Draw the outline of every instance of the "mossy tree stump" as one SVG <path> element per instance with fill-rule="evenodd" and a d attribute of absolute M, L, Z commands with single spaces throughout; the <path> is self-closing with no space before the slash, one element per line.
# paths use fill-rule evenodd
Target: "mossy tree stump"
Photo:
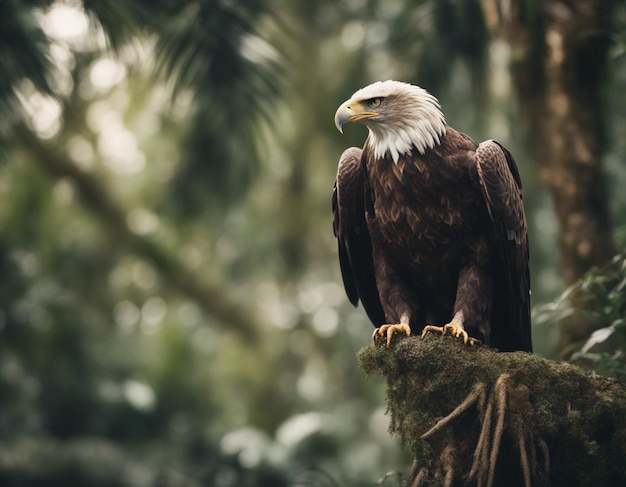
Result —
<path fill-rule="evenodd" d="M 412 487 L 437 485 L 454 486 L 569 486 L 578 485 L 609 486 L 626 485 L 626 389 L 619 383 L 606 377 L 594 376 L 573 365 L 553 362 L 525 352 L 501 353 L 484 346 L 468 347 L 455 338 L 430 335 L 424 339 L 413 337 L 396 337 L 388 350 L 383 343 L 365 348 L 358 354 L 362 368 L 369 374 L 379 371 L 387 382 L 387 409 L 391 419 L 390 432 L 400 436 L 415 458 L 409 483 Z"/>

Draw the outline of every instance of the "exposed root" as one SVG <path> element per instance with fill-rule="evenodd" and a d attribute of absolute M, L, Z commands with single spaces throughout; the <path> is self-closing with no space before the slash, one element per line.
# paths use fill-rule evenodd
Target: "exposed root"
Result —
<path fill-rule="evenodd" d="M 475 403 L 480 397 L 484 395 L 485 385 L 481 383 L 477 383 L 465 400 L 448 415 L 435 424 L 432 428 L 421 436 L 422 439 L 427 439 L 459 416 Z"/>
<path fill-rule="evenodd" d="M 421 468 L 417 473 L 411 485 L 411 487 L 420 487 L 426 480 L 428 476 L 428 472 L 427 468 Z"/>
<path fill-rule="evenodd" d="M 492 422 L 493 404 L 492 400 L 487 402 L 486 412 L 483 408 L 479 409 L 479 413 L 485 412 L 479 416 L 482 423 L 482 427 L 475 451 L 474 451 L 472 467 L 469 473 L 469 478 L 485 478 L 487 474 L 486 470 L 489 464 L 487 461 L 491 438 L 490 432 Z"/>
<path fill-rule="evenodd" d="M 518 438 L 518 446 L 520 453 L 520 457 L 521 465 L 524 476 L 525 487 L 531 487 L 530 474 L 531 476 L 528 455 L 526 448 L 525 435 L 522 429 L 520 424 L 516 424 L 516 435 Z"/>
<path fill-rule="evenodd" d="M 436 481 L 437 485 L 441 485 L 444 487 L 453 487 L 455 480 L 455 468 L 456 462 L 454 445 L 450 443 L 445 446 L 440 455 L 441 469 L 433 474 L 428 467 L 424 467 L 418 470 L 413 472 L 414 478 L 411 487 L 418 487 L 429 484 L 429 482 Z"/>
<path fill-rule="evenodd" d="M 452 487 L 454 482 L 455 475 L 454 474 L 454 467 L 455 463 L 454 448 L 452 444 L 448 444 L 443 451 L 441 456 L 443 461 L 445 474 L 443 483 L 444 487 Z"/>
<path fill-rule="evenodd" d="M 535 439 L 532 427 L 534 411 L 529 400 L 529 392 L 526 386 L 514 386 L 508 374 L 502 374 L 498 378 L 491 392 L 487 395 L 487 386 L 483 383 L 476 383 L 463 402 L 420 437 L 424 440 L 432 439 L 475 405 L 481 425 L 480 432 L 476 441 L 471 467 L 467 475 L 459 475 L 455 470 L 456 464 L 454 460 L 455 445 L 453 436 L 447 441 L 433 464 L 419 469 L 416 465 L 412 487 L 418 487 L 425 484 L 428 479 L 438 479 L 443 486 L 455 485 L 459 482 L 480 487 L 493 487 L 495 482 L 498 457 L 501 450 L 501 442 L 505 430 L 511 436 L 519 451 L 519 460 L 525 486 L 541 485 L 549 474 L 549 454 L 547 445 L 543 439 Z M 538 450 L 543 462 L 543 470 L 538 468 Z"/>
<path fill-rule="evenodd" d="M 505 423 L 507 391 L 506 382 L 509 376 L 507 374 L 503 374 L 498 379 L 495 386 L 494 393 L 497 409 L 497 420 L 495 430 L 493 436 L 493 445 L 491 449 L 489 460 L 489 473 L 487 481 L 487 487 L 492 487 L 495 470 L 498 454 L 500 450 L 500 443 Z M 480 479 L 479 480 L 479 484 L 481 484 Z"/>

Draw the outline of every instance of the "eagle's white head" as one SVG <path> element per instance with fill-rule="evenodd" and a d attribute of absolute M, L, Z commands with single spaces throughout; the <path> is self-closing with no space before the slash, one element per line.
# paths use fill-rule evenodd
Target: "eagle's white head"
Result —
<path fill-rule="evenodd" d="M 345 123 L 361 121 L 368 127 L 370 134 L 368 142 L 378 160 L 388 153 L 397 164 L 400 155 L 411 153 L 413 146 L 422 154 L 440 143 L 440 138 L 446 134 L 446 122 L 437 99 L 421 87 L 398 81 L 388 80 L 371 84 L 355 92 L 352 97 L 339 107 L 335 115 L 335 124 L 340 133 Z"/>

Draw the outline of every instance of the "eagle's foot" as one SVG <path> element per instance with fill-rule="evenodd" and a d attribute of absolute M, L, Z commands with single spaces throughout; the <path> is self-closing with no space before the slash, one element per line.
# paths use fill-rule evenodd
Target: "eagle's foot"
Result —
<path fill-rule="evenodd" d="M 376 328 L 372 336 L 375 345 L 377 340 L 382 337 L 386 335 L 386 347 L 389 348 L 394 333 L 403 333 L 407 336 L 410 336 L 411 330 L 409 325 L 404 323 L 399 324 L 386 324 L 382 325 L 378 328 Z"/>
<path fill-rule="evenodd" d="M 447 333 L 454 337 L 461 338 L 463 339 L 463 343 L 467 345 L 473 346 L 477 345 L 481 343 L 479 340 L 469 336 L 463 327 L 457 323 L 451 322 L 441 327 L 430 325 L 425 326 L 420 337 L 424 338 L 428 332 L 435 332 L 444 335 Z"/>

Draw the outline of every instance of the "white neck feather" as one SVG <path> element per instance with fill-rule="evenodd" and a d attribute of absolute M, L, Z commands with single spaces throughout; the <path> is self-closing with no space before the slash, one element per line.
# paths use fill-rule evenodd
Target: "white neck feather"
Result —
<path fill-rule="evenodd" d="M 383 158 L 388 153 L 396 164 L 401 155 L 410 154 L 414 147 L 422 154 L 438 145 L 441 139 L 446 133 L 446 122 L 437 99 L 422 88 L 404 83 L 389 81 L 380 84 L 380 86 L 388 86 L 397 90 L 396 93 L 400 92 L 402 98 L 393 101 L 399 104 L 395 109 L 395 115 L 393 119 L 388 118 L 378 123 L 366 123 L 370 133 L 368 140 L 369 146 L 374 150 L 374 154 L 377 159 Z M 361 93 L 371 88 L 361 89 Z"/>
<path fill-rule="evenodd" d="M 440 138 L 444 136 L 446 132 L 446 126 L 443 117 L 438 123 L 425 119 L 420 120 L 411 126 L 387 127 L 383 130 L 379 127 L 369 127 L 370 135 L 368 139 L 369 146 L 374 150 L 374 155 L 376 159 L 382 159 L 388 152 L 396 165 L 401 155 L 410 154 L 414 146 L 420 154 L 424 154 L 426 150 L 431 149 L 440 143 Z"/>

